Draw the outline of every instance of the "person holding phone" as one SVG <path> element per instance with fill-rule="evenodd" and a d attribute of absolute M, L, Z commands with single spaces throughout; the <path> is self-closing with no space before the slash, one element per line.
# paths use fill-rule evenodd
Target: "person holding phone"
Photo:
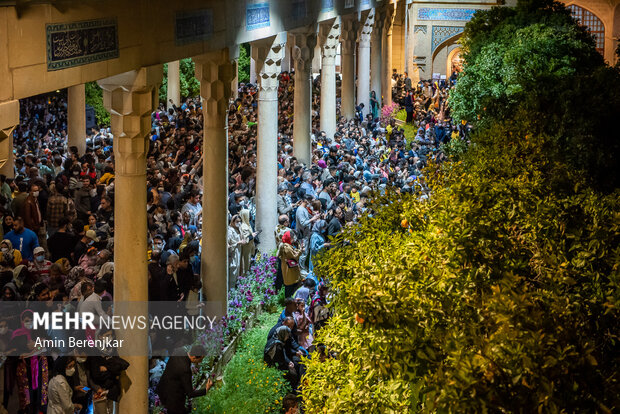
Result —
<path fill-rule="evenodd" d="M 53 378 L 49 381 L 48 392 L 48 399 L 47 414 L 73 414 L 77 410 L 82 410 L 82 405 L 73 403 L 72 399 L 73 395 L 73 391 L 70 385 L 71 379 L 75 373 L 76 369 L 76 362 L 74 357 L 59 357 L 54 364 L 54 373 Z"/>

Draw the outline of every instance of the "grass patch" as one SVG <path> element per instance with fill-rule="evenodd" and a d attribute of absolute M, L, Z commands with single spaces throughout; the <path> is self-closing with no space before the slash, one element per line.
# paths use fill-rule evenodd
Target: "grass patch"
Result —
<path fill-rule="evenodd" d="M 259 317 L 256 327 L 244 333 L 236 353 L 226 367 L 223 378 L 223 385 L 219 388 L 210 390 L 207 395 L 194 401 L 194 411 L 202 413 L 215 413 L 219 414 L 232 413 L 256 414 L 261 413 L 281 413 L 282 399 L 290 390 L 290 386 L 283 376 L 282 372 L 274 368 L 267 367 L 263 360 L 263 354 L 269 330 L 278 321 L 279 313 L 263 314 Z"/>
<path fill-rule="evenodd" d="M 404 124 L 400 126 L 398 126 L 398 127 L 404 130 L 404 134 L 406 139 L 408 143 L 412 142 L 417 133 L 417 129 L 418 128 L 413 125 L 409 124 Z M 406 120 L 406 111 L 403 109 L 396 114 L 396 119 L 404 121 Z"/>

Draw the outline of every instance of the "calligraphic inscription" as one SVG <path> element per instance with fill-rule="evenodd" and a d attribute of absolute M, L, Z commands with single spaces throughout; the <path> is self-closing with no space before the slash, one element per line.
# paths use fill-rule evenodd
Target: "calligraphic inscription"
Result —
<path fill-rule="evenodd" d="M 329 12 L 333 10 L 334 8 L 334 0 L 322 0 L 321 5 L 322 6 L 321 9 L 322 12 Z"/>
<path fill-rule="evenodd" d="M 246 30 L 248 31 L 256 29 L 270 26 L 270 14 L 269 3 L 259 3 L 257 4 L 248 4 L 246 8 Z"/>
<path fill-rule="evenodd" d="M 443 20 L 456 21 L 470 21 L 477 9 L 449 8 L 420 8 L 418 11 L 418 20 L 432 20 L 439 21 Z"/>
<path fill-rule="evenodd" d="M 355 3 L 355 0 L 345 0 L 345 8 L 350 8 L 354 7 Z"/>
<path fill-rule="evenodd" d="M 291 10 L 292 18 L 295 20 L 299 20 L 305 18 L 307 15 L 306 0 L 293 0 L 292 4 L 291 5 Z"/>
<path fill-rule="evenodd" d="M 46 24 L 47 64 L 48 71 L 54 71 L 119 57 L 118 30 L 116 18 L 103 19 L 68 23 Z"/>
<path fill-rule="evenodd" d="M 213 14 L 211 8 L 187 12 L 179 12 L 176 14 L 175 25 L 175 44 L 179 46 L 187 44 L 206 40 L 210 38 L 213 33 Z"/>

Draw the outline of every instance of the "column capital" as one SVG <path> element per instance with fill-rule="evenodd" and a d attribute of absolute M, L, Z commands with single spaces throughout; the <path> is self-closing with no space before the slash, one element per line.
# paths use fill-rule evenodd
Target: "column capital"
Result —
<path fill-rule="evenodd" d="M 278 77 L 280 73 L 281 64 L 284 54 L 284 47 L 287 41 L 287 34 L 284 32 L 271 37 L 252 42 L 252 57 L 256 62 L 256 66 L 259 77 L 259 85 L 260 91 L 271 92 L 277 92 L 279 84 Z M 261 98 L 259 93 L 259 100 Z"/>
<path fill-rule="evenodd" d="M 148 145 L 147 135 L 151 128 L 151 112 L 157 107 L 158 97 L 158 86 L 163 76 L 163 68 L 161 64 L 127 72 L 97 81 L 99 85 L 103 90 L 104 106 L 111 114 L 111 128 L 114 139 L 115 168 L 119 175 L 140 175 L 145 174 L 145 162 Z"/>
<path fill-rule="evenodd" d="M 393 27 L 396 13 L 395 3 L 387 3 L 384 7 L 385 12 L 384 19 L 384 24 L 385 36 L 392 36 Z"/>
<path fill-rule="evenodd" d="M 335 19 L 325 23 L 321 23 L 319 26 L 319 40 L 322 52 L 322 57 L 326 59 L 334 59 L 337 54 L 337 49 L 341 33 L 341 17 L 336 17 Z"/>
<path fill-rule="evenodd" d="M 0 168 L 2 168 L 13 154 L 11 135 L 15 128 L 19 123 L 19 100 L 12 100 L 0 103 Z M 7 168 L 12 168 L 12 161 Z"/>
<path fill-rule="evenodd" d="M 357 39 L 359 28 L 359 23 L 356 15 L 348 15 L 342 17 L 341 22 L 341 34 L 340 38 L 341 44 L 341 54 L 354 54 L 356 47 Z"/>
<path fill-rule="evenodd" d="M 375 10 L 371 9 L 367 15 L 368 16 L 363 16 L 361 24 L 359 26 L 359 37 L 358 35 L 360 47 L 370 47 L 371 37 L 374 29 L 375 19 Z"/>
<path fill-rule="evenodd" d="M 311 64 L 314 57 L 314 50 L 317 44 L 317 32 L 316 25 L 311 25 L 307 27 L 289 32 L 289 36 L 292 46 L 292 56 L 295 63 L 295 71 L 309 71 L 311 68 Z"/>
<path fill-rule="evenodd" d="M 229 101 L 232 94 L 231 85 L 234 75 L 235 61 L 231 57 L 229 49 L 226 48 L 199 55 L 193 58 L 196 69 L 196 77 L 200 83 L 200 94 L 203 100 L 203 109 L 205 126 L 226 128 L 226 116 L 228 109 Z"/>

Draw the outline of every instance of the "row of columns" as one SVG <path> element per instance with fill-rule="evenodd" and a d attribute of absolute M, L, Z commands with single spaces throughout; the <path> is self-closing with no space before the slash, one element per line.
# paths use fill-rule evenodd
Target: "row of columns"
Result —
<path fill-rule="evenodd" d="M 372 11 L 360 22 L 357 16 L 338 17 L 320 25 L 311 25 L 290 33 L 291 54 L 295 68 L 294 125 L 294 151 L 299 160 L 308 165 L 311 161 L 312 93 L 312 61 L 317 40 L 321 46 L 322 59 L 321 104 L 321 127 L 331 138 L 337 129 L 336 107 L 335 58 L 340 44 L 342 53 L 342 113 L 347 119 L 355 116 L 355 103 L 364 103 L 367 113 L 370 109 L 368 89 L 376 91 L 379 102 L 381 98 L 382 83 L 389 86 L 390 71 L 381 69 L 391 67 L 391 56 L 381 58 L 382 52 L 391 51 L 391 30 L 394 8 L 390 2 L 380 14 Z M 148 297 L 146 195 L 146 163 L 152 111 L 158 107 L 158 87 L 163 75 L 162 64 L 124 73 L 98 81 L 99 86 L 103 89 L 104 105 L 111 115 L 111 129 L 114 137 L 115 175 L 115 302 L 141 302 L 131 312 L 146 313 Z M 227 240 L 228 211 L 227 206 L 228 160 L 227 108 L 236 78 L 236 67 L 228 48 L 195 57 L 196 75 L 200 81 L 204 120 L 203 159 L 203 178 L 204 182 L 201 274 L 206 300 L 220 304 L 222 313 L 226 312 L 228 287 Z M 251 76 L 256 76 L 258 83 L 258 117 L 256 197 L 256 229 L 262 232 L 260 250 L 265 253 L 275 250 L 273 231 L 276 227 L 278 106 L 278 80 L 288 34 L 282 34 L 253 42 Z M 148 359 L 144 356 L 128 356 L 129 368 L 127 373 L 133 384 L 121 400 L 120 412 L 148 406 Z M 19 122 L 19 101 L 0 102 L 0 173 L 13 177 L 12 131 Z M 85 90 L 83 84 L 68 88 L 68 129 L 69 145 L 78 147 L 80 154 L 85 151 Z M 179 61 L 168 65 L 168 99 L 179 105 Z M 125 339 L 138 351 L 133 355 L 146 355 L 147 337 L 139 335 L 123 338 L 121 332 L 119 339 Z M 359 50 L 357 62 L 358 84 L 357 100 L 355 95 L 356 51 L 359 39 Z M 387 28 L 385 45 L 381 44 L 383 27 Z"/>

